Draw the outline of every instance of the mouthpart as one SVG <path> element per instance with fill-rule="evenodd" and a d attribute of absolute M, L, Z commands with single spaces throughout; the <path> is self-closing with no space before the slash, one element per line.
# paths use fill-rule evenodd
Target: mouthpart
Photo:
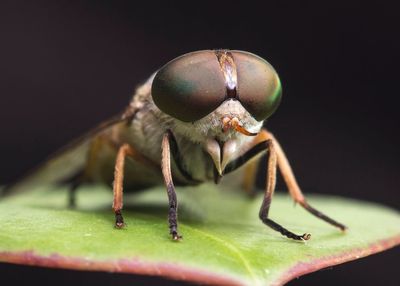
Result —
<path fill-rule="evenodd" d="M 227 131 L 231 129 L 235 130 L 235 131 L 247 136 L 254 136 L 258 135 L 258 133 L 254 133 L 247 130 L 243 127 L 243 125 L 237 117 L 232 117 L 226 116 L 221 119 L 222 127 L 223 132 L 229 132 Z"/>

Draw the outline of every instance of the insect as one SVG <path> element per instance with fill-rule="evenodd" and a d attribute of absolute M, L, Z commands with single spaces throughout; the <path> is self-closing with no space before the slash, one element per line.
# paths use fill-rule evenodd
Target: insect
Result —
<path fill-rule="evenodd" d="M 347 227 L 328 217 L 308 204 L 297 183 L 288 161 L 280 145 L 272 133 L 263 127 L 264 121 L 274 113 L 281 101 L 281 84 L 277 73 L 267 61 L 249 52 L 234 50 L 203 50 L 182 55 L 166 64 L 137 89 L 127 108 L 120 114 L 91 131 L 48 161 L 34 173 L 13 188 L 21 188 L 35 183 L 68 181 L 72 183 L 69 202 L 73 206 L 75 201 L 75 193 L 80 183 L 101 182 L 113 185 L 113 209 L 115 216 L 115 227 L 120 228 L 125 227 L 122 213 L 123 199 L 123 189 L 130 190 L 141 189 L 160 184 L 165 184 L 169 203 L 168 219 L 170 234 L 174 241 L 182 238 L 178 230 L 177 211 L 179 207 L 174 185 L 195 185 L 212 180 L 216 183 L 225 175 L 243 166 L 246 176 L 245 188 L 249 191 L 253 188 L 256 168 L 260 154 L 267 153 L 267 171 L 265 192 L 259 213 L 259 217 L 263 223 L 287 237 L 296 240 L 309 240 L 310 234 L 295 234 L 269 218 L 268 214 L 275 186 L 277 166 L 281 172 L 293 199 L 312 214 L 343 231 Z"/>

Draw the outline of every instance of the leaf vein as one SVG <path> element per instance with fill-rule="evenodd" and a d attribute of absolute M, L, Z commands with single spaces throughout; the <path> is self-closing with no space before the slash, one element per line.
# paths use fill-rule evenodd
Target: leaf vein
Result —
<path fill-rule="evenodd" d="M 190 228 L 194 231 L 203 235 L 219 243 L 232 252 L 237 256 L 244 266 L 245 269 L 254 282 L 253 286 L 259 284 L 257 283 L 258 279 L 257 280 L 256 275 L 252 269 L 250 263 L 238 248 L 237 246 L 236 246 L 232 243 L 222 239 L 212 234 L 186 225 L 186 227 Z"/>

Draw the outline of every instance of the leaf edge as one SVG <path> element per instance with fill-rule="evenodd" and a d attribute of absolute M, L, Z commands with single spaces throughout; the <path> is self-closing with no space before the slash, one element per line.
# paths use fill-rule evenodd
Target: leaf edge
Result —
<path fill-rule="evenodd" d="M 39 255 L 31 251 L 10 252 L 4 251 L 0 253 L 0 261 L 6 263 L 53 268 L 87 271 L 100 271 L 122 273 L 127 273 L 141 275 L 156 276 L 174 280 L 206 284 L 207 285 L 226 285 L 243 286 L 248 283 L 238 278 L 224 276 L 199 269 L 170 263 L 157 263 L 142 261 L 136 258 L 132 259 L 122 259 L 106 261 L 96 261 L 74 257 L 63 256 L 58 254 L 52 254 L 48 256 Z M 306 262 L 299 262 L 291 267 L 276 279 L 271 281 L 271 286 L 278 286 L 283 285 L 296 278 L 322 269 L 358 259 L 381 252 L 400 245 L 400 234 L 391 238 L 381 240 L 371 244 L 365 248 L 359 248 L 341 253 L 337 255 L 323 257 Z"/>
<path fill-rule="evenodd" d="M 327 256 L 306 262 L 299 262 L 291 267 L 277 278 L 278 279 L 272 281 L 271 286 L 277 286 L 284 285 L 289 282 L 301 276 L 312 273 L 319 270 L 329 267 L 360 259 L 365 257 L 385 251 L 400 245 L 400 234 L 393 237 L 385 239 L 380 240 L 371 244 L 367 247 L 363 248 L 358 248 L 351 250 L 345 251 L 339 254 L 335 255 Z"/>

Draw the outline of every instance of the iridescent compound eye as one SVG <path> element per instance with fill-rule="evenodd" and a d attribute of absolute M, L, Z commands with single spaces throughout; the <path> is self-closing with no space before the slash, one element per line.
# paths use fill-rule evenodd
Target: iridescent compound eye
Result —
<path fill-rule="evenodd" d="M 152 84 L 152 97 L 159 109 L 173 117 L 185 122 L 195 121 L 200 119 L 212 112 L 224 101 L 228 99 L 234 99 L 239 100 L 249 113 L 258 121 L 264 120 L 274 112 L 279 104 L 281 96 L 281 88 L 279 79 L 277 74 L 270 64 L 261 58 L 251 53 L 240 51 L 218 50 L 213 51 L 208 50 L 189 53 L 177 58 L 168 63 L 157 72 Z"/>
<path fill-rule="evenodd" d="M 282 93 L 281 84 L 278 75 L 272 66 L 265 60 L 251 53 L 242 51 L 232 51 L 234 61 L 236 65 L 238 82 L 237 85 L 237 98 L 251 115 L 258 121 L 264 120 L 273 114 L 279 105 Z"/>
<path fill-rule="evenodd" d="M 185 122 L 194 121 L 200 119 L 213 111 L 224 101 L 226 90 L 224 78 L 222 73 L 214 51 L 200 51 L 187 54 L 177 58 L 168 63 L 158 71 L 153 81 L 152 88 L 152 96 L 155 103 L 159 109 L 171 116 Z"/>

